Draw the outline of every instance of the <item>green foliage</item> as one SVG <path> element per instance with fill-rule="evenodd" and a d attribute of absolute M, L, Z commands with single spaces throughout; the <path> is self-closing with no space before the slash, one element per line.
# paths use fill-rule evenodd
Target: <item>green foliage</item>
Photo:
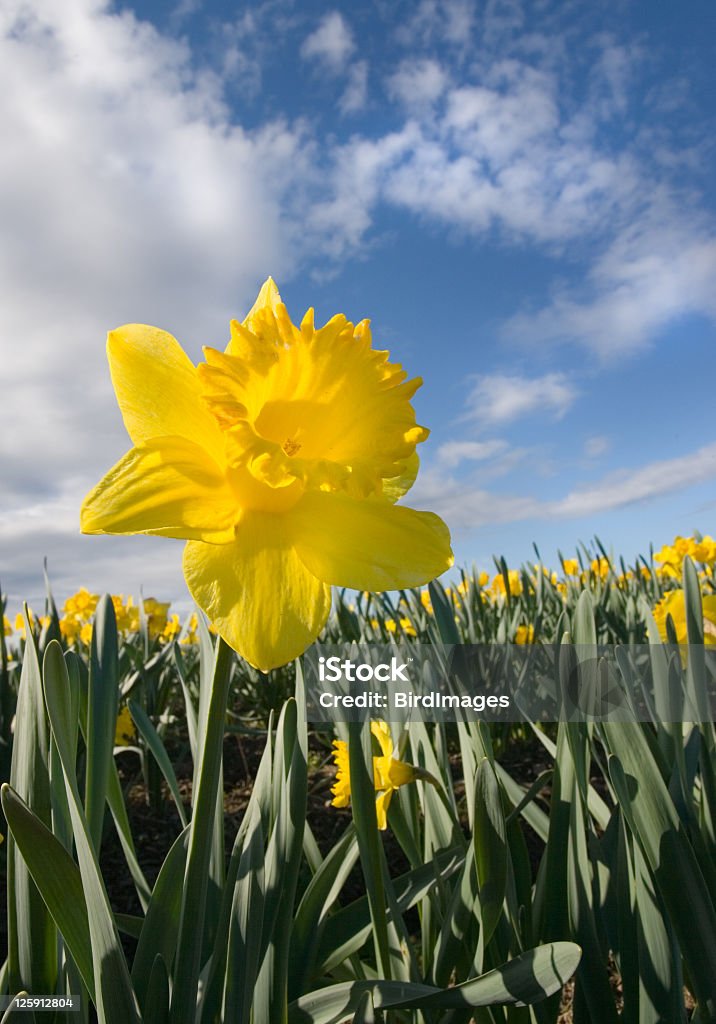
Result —
<path fill-rule="evenodd" d="M 395 868 L 376 818 L 373 750 L 368 723 L 346 726 L 353 819 L 329 849 L 319 849 L 306 813 L 312 772 L 300 665 L 260 678 L 198 622 L 197 645 L 161 644 L 144 621 L 137 640 L 120 632 L 108 597 L 97 602 L 91 648 L 67 650 L 52 600 L 46 624 L 27 622 L 21 649 L 0 642 L 3 706 L 17 702 L 12 749 L 9 783 L 1 789 L 7 834 L 9 954 L 1 982 L 5 992 L 83 993 L 82 1023 L 93 1003 L 100 1024 L 141 1021 L 163 1024 L 371 1024 L 557 1024 L 563 985 L 572 976 L 574 1024 L 675 1024 L 686 1019 L 684 985 L 697 1002 L 696 1021 L 716 1023 L 716 733 L 702 701 L 712 682 L 703 652 L 705 599 L 713 583 L 686 558 L 683 563 L 684 625 L 690 645 L 688 659 L 673 643 L 663 644 L 651 611 L 662 592 L 679 582 L 650 571 L 616 572 L 609 560 L 593 571 L 585 554 L 585 577 L 569 576 L 564 594 L 537 563 L 513 575 L 502 562 L 491 595 L 477 573 L 463 575 L 459 589 L 432 584 L 427 594 L 339 597 L 328 639 L 384 642 L 404 638 L 444 644 L 514 640 L 521 625 L 554 646 L 557 688 L 577 671 L 582 686 L 593 686 L 598 643 L 648 640 L 654 689 L 652 722 L 563 722 L 551 732 L 535 725 L 510 733 L 469 720 L 450 727 L 415 721 L 394 737 L 418 778 L 395 791 L 388 814 L 389 829 L 408 867 Z M 179 815 L 176 837 L 151 887 L 141 870 L 116 760 L 137 757 L 157 812 L 173 804 Z M 263 736 L 264 750 L 245 811 L 226 855 L 222 760 L 226 735 Z M 99 858 L 102 838 L 115 827 L 142 914 L 117 914 L 110 904 Z M 549 766 L 510 774 L 499 752 L 524 741 L 526 728 Z M 127 754 L 113 744 L 117 709 L 128 705 L 136 730 Z M 184 805 L 175 765 L 184 754 L 194 762 L 191 808 Z M 626 649 L 619 654 L 618 671 L 627 680 L 635 670 Z M 130 955 L 119 931 L 136 936 Z M 350 895 L 360 874 L 365 895 Z M 667 619 L 668 636 L 675 641 L 677 624 Z"/>

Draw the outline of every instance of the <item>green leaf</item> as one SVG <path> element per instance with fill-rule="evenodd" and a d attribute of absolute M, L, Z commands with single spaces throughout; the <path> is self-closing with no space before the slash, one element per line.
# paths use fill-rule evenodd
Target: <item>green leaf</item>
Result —
<path fill-rule="evenodd" d="M 376 802 L 373 773 L 373 755 L 369 723 L 349 722 L 349 767 L 351 791 L 351 804 L 373 928 L 376 959 L 379 972 L 390 979 L 390 952 L 379 832 L 377 827 Z"/>
<path fill-rule="evenodd" d="M 121 944 L 96 859 L 87 821 L 84 816 L 76 779 L 72 739 L 78 727 L 72 713 L 76 703 L 71 697 L 69 677 L 60 645 L 52 640 L 46 648 L 43 668 L 45 701 L 64 775 L 79 865 L 87 908 L 95 982 L 95 1000 L 100 1024 L 139 1024 L 139 1014 Z"/>
<path fill-rule="evenodd" d="M 481 944 L 483 949 L 487 947 L 501 916 L 506 887 L 508 854 L 504 814 L 499 786 L 493 767 L 488 759 L 484 757 L 478 765 L 475 784 L 475 802 L 473 846 L 477 871 L 478 891 L 478 902 L 482 927 Z"/>
<path fill-rule="evenodd" d="M 436 581 L 431 581 L 428 585 L 434 616 L 440 639 L 444 645 L 459 645 L 461 641 L 456 625 L 453 607 L 446 595 L 443 587 Z"/>
<path fill-rule="evenodd" d="M 431 1010 L 463 1009 L 499 1005 L 527 1005 L 538 1001 L 559 990 L 574 972 L 581 958 L 581 950 L 577 945 L 567 942 L 557 942 L 538 947 L 477 978 L 447 989 L 406 982 L 371 981 L 343 983 L 319 990 L 302 997 L 289 1007 L 289 1024 L 336 1024 L 344 1019 L 346 1014 L 355 1012 L 366 992 L 371 992 L 375 1008 L 396 1008 Z"/>
<path fill-rule="evenodd" d="M 632 833 L 640 844 L 672 922 L 689 971 L 691 986 L 706 1020 L 716 1019 L 716 962 L 704 952 L 716 949 L 716 913 L 694 852 L 686 836 L 663 779 L 639 724 L 604 723 L 602 727 L 610 754 L 609 771 L 622 811 Z"/>
<path fill-rule="evenodd" d="M 96 853 L 100 853 L 109 774 L 113 761 L 113 751 L 118 711 L 119 685 L 118 642 L 114 607 L 110 596 L 105 594 L 99 600 L 95 614 L 91 645 L 86 738 L 87 751 L 85 789 L 85 807 L 90 836 Z"/>
<path fill-rule="evenodd" d="M 144 1009 L 144 1020 L 149 1024 L 168 1024 L 169 1018 L 170 985 L 166 965 L 161 955 L 157 954 L 153 964 L 149 980 Z"/>
<path fill-rule="evenodd" d="M 353 1024 L 375 1024 L 375 1014 L 373 1001 L 371 992 L 364 993 L 358 1004 L 353 1020 Z"/>
<path fill-rule="evenodd" d="M 140 935 L 132 967 L 132 980 L 140 1006 L 144 1008 L 154 961 L 160 955 L 164 963 L 172 964 L 175 955 L 182 900 L 182 894 L 189 836 L 188 827 L 174 842 L 166 857 L 155 882 Z"/>
<path fill-rule="evenodd" d="M 79 868 L 65 848 L 9 785 L 5 784 L 1 788 L 3 810 L 9 827 L 31 875 L 82 976 L 83 981 L 90 993 L 94 993 L 94 982 L 91 947 L 86 904 Z"/>
<path fill-rule="evenodd" d="M 224 982 L 222 1019 L 240 1024 L 250 1024 L 253 997 L 260 960 L 264 907 L 264 840 L 260 813 L 255 803 L 243 848 L 233 897 Z"/>
<path fill-rule="evenodd" d="M 8 877 L 8 960 L 9 980 L 12 991 L 26 989 L 31 992 L 49 993 L 54 991 L 57 972 L 57 943 L 54 925 L 24 860 L 10 840 L 7 851 Z M 42 690 L 41 670 L 28 612 L 25 606 L 25 621 L 26 641 L 15 716 L 15 731 L 9 783 L 19 796 L 47 827 L 51 822 L 51 799 L 49 769 L 49 737 Z"/>
<path fill-rule="evenodd" d="M 364 896 L 338 911 L 327 919 L 321 939 L 317 960 L 320 972 L 328 973 L 362 947 L 371 934 L 371 918 L 368 897 Z M 392 881 L 397 906 L 404 912 L 420 901 L 437 883 L 438 879 L 447 880 L 465 864 L 465 848 L 459 847 L 437 853 L 433 862 L 421 865 Z"/>
<path fill-rule="evenodd" d="M 301 667 L 296 663 L 296 681 L 297 699 L 287 701 L 282 712 L 277 731 L 272 792 L 274 823 L 267 847 L 265 873 L 265 897 L 263 947 L 265 951 L 257 983 L 254 1016 L 271 1024 L 284 1021 L 287 995 L 290 936 L 298 877 L 302 855 L 307 793 L 307 774 L 306 753 L 307 743 L 305 711 L 299 712 L 299 701 L 303 702 Z"/>
<path fill-rule="evenodd" d="M 171 1024 L 194 1024 L 209 881 L 209 873 L 217 808 L 217 797 L 221 797 L 220 786 L 224 725 L 233 652 L 221 638 L 217 643 L 213 676 L 200 718 L 200 758 L 191 825 L 178 937 L 171 1008 Z"/>
<path fill-rule="evenodd" d="M 174 800 L 183 828 L 188 824 L 187 818 L 175 773 L 165 747 L 151 720 L 142 707 L 136 701 L 129 699 L 128 704 L 129 711 L 136 726 L 154 757 L 163 775 Z"/>
<path fill-rule="evenodd" d="M 328 913 L 339 894 L 358 858 L 358 846 L 354 828 L 352 823 L 323 861 L 305 891 L 295 916 L 292 929 L 290 962 L 292 970 L 289 982 L 289 994 L 295 994 L 304 990 L 315 964 L 315 957 Z"/>

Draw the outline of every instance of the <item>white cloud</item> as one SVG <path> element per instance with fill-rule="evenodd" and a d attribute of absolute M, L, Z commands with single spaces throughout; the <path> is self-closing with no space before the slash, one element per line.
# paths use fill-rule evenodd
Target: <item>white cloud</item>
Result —
<path fill-rule="evenodd" d="M 716 443 L 711 443 L 693 452 L 677 458 L 655 461 L 633 470 L 622 470 L 609 474 L 592 486 L 571 492 L 562 499 L 547 506 L 555 516 L 581 517 L 650 499 L 668 493 L 678 491 L 716 477 Z"/>
<path fill-rule="evenodd" d="M 608 452 L 610 448 L 610 441 L 606 436 L 596 435 L 585 440 L 584 453 L 586 457 L 591 459 L 600 457 Z"/>
<path fill-rule="evenodd" d="M 566 290 L 559 292 L 550 304 L 539 310 L 517 315 L 505 326 L 505 334 L 531 342 L 581 342 L 603 358 L 617 358 L 646 347 L 663 328 L 683 314 L 700 313 L 716 319 L 716 238 L 706 227 L 693 222 L 665 203 L 623 229 L 589 271 L 587 294 Z"/>
<path fill-rule="evenodd" d="M 412 5 L 410 16 L 399 25 L 395 34 L 397 41 L 413 51 L 417 45 L 434 46 L 436 40 L 440 40 L 460 49 L 469 47 L 475 21 L 475 3 L 470 0 L 422 0 Z"/>
<path fill-rule="evenodd" d="M 339 11 L 331 11 L 325 15 L 316 29 L 305 40 L 301 48 L 301 56 L 307 60 L 316 60 L 322 63 L 334 72 L 341 71 L 355 46 L 350 28 Z"/>
<path fill-rule="evenodd" d="M 561 81 L 556 73 L 513 59 L 500 61 L 481 72 L 479 83 L 455 85 L 444 94 L 444 113 L 438 117 L 425 107 L 415 121 L 418 141 L 399 163 L 387 170 L 383 189 L 390 201 L 413 212 L 476 235 L 495 227 L 501 228 L 507 237 L 563 246 L 573 241 L 583 244 L 586 233 L 603 231 L 605 222 L 622 223 L 625 211 L 644 195 L 639 192 L 641 171 L 635 157 L 627 150 L 613 154 L 595 143 L 596 125 L 581 111 L 569 118 L 564 115 L 560 100 Z"/>
<path fill-rule="evenodd" d="M 441 469 L 426 469 L 411 491 L 411 504 L 416 505 L 424 504 L 439 513 L 452 529 L 469 530 L 491 524 L 560 518 L 573 519 L 589 517 L 637 503 L 652 501 L 670 493 L 678 492 L 716 478 L 716 441 L 679 457 L 654 461 L 638 467 L 611 472 L 592 484 L 574 490 L 555 500 L 547 501 L 529 495 L 497 494 L 481 488 L 472 488 L 463 480 L 447 475 Z"/>
<path fill-rule="evenodd" d="M 436 60 L 426 58 L 417 61 L 413 59 L 402 61 L 398 68 L 389 78 L 387 83 L 389 94 L 409 108 L 423 108 L 432 104 L 442 96 L 448 84 L 448 76 L 445 70 Z"/>
<path fill-rule="evenodd" d="M 530 413 L 548 414 L 561 418 L 569 409 L 577 396 L 577 391 L 562 373 L 551 373 L 533 378 L 516 375 L 483 375 L 478 378 L 468 397 L 466 417 L 488 424 L 505 424 Z"/>
<path fill-rule="evenodd" d="M 453 468 L 464 461 L 484 461 L 492 459 L 504 453 L 507 448 L 507 442 L 499 439 L 485 441 L 451 441 L 441 444 L 436 453 L 436 460 L 441 464 L 449 468 Z"/>
<path fill-rule="evenodd" d="M 339 101 L 339 106 L 342 113 L 347 114 L 356 113 L 364 108 L 367 100 L 368 70 L 368 61 L 362 60 L 352 64 L 348 73 L 348 82 L 345 90 Z"/>
<path fill-rule="evenodd" d="M 74 536 L 81 497 L 128 445 L 112 395 L 104 350 L 106 330 L 129 321 L 155 324 L 175 333 L 195 357 L 201 343 L 224 344 L 230 319 L 249 308 L 261 280 L 270 273 L 280 279 L 292 272 L 300 255 L 303 195 L 295 182 L 311 181 L 311 145 L 302 128 L 275 122 L 250 133 L 231 121 L 217 77 L 194 70 L 186 44 L 167 38 L 128 12 L 114 13 L 97 0 L 73 0 L 61 6 L 45 0 L 27 2 L 5 3 L 0 20 L 0 95 L 13 100 L 0 104 L 0 136 L 13 142 L 0 150 L 0 342 L 3 385 L 0 406 L 0 453 L 4 512 L 16 517 L 17 537 L 2 536 L 0 562 L 4 586 L 21 586 L 7 565 L 23 552 L 25 574 L 39 568 L 48 530 Z"/>

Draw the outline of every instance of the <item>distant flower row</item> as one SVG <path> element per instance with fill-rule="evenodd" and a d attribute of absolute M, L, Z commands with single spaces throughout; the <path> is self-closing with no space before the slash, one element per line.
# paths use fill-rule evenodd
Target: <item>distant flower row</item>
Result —
<path fill-rule="evenodd" d="M 182 643 L 191 644 L 196 643 L 197 616 L 193 612 L 183 624 L 178 615 L 169 613 L 170 602 L 161 602 L 150 596 L 137 604 L 132 596 L 111 595 L 119 633 L 126 637 L 140 632 L 144 623 L 150 640 L 157 640 L 162 644 L 177 640 Z M 59 623 L 62 636 L 68 645 L 89 645 L 92 634 L 92 622 L 100 595 L 89 592 L 86 588 L 81 588 L 65 601 Z M 8 618 L 4 616 L 4 631 L 6 636 L 16 634 L 25 639 L 25 622 L 22 613 L 15 617 L 14 630 Z M 37 618 L 40 629 L 50 624 L 50 616 L 44 615 Z"/>
<path fill-rule="evenodd" d="M 572 602 L 584 588 L 600 593 L 612 588 L 626 593 L 647 591 L 656 621 L 664 638 L 666 616 L 671 613 L 680 639 L 685 638 L 682 591 L 678 588 L 686 555 L 696 563 L 703 587 L 707 642 L 714 642 L 716 635 L 709 634 L 710 623 L 716 624 L 716 600 L 715 589 L 716 543 L 710 536 L 677 537 L 672 544 L 663 546 L 649 561 L 643 560 L 630 568 L 604 557 L 562 558 L 560 572 L 541 566 L 524 566 L 520 569 L 508 569 L 492 574 L 482 571 L 465 572 L 458 583 L 444 590 L 455 611 L 458 623 L 460 610 L 472 602 L 498 610 L 508 602 L 529 598 L 540 589 L 559 606 Z M 162 602 L 152 597 L 137 601 L 131 596 L 111 595 L 119 633 L 126 639 L 144 632 L 150 641 L 161 646 L 174 641 L 188 645 L 197 643 L 197 617 L 194 612 L 182 621 L 177 613 L 170 613 L 170 602 Z M 418 610 L 431 618 L 433 610 L 429 589 L 412 592 L 413 598 L 402 597 L 393 614 L 387 613 L 367 591 L 346 606 L 365 623 L 364 640 L 421 636 Z M 67 646 L 88 647 L 91 640 L 93 617 L 100 596 L 82 588 L 65 601 L 59 623 L 62 636 Z M 524 617 L 519 622 L 515 620 L 504 639 L 520 644 L 528 644 L 538 639 L 533 621 Z M 25 639 L 25 623 L 22 615 L 17 615 L 14 625 L 4 616 L 5 636 Z M 47 615 L 36 618 L 40 630 L 50 623 Z"/>

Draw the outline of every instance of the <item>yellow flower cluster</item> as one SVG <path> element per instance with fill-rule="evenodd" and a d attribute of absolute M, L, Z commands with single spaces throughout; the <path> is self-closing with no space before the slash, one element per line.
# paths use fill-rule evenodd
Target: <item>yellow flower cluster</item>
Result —
<path fill-rule="evenodd" d="M 124 595 L 111 595 L 119 634 L 125 638 L 138 633 L 140 629 L 142 608 L 145 617 L 150 640 L 156 640 L 164 644 L 179 638 L 182 631 L 182 623 L 177 613 L 169 614 L 170 602 L 162 602 L 152 597 L 146 598 L 139 605 L 130 594 L 125 600 Z M 62 637 L 69 646 L 89 646 L 92 636 L 93 620 L 100 597 L 83 587 L 65 601 L 59 623 Z M 18 613 L 13 627 L 7 617 L 3 617 L 4 635 L 9 636 L 14 634 L 24 641 L 26 635 L 24 616 Z M 198 643 L 196 614 L 192 613 L 180 642 L 184 644 Z M 42 616 L 37 619 L 40 630 L 50 623 L 50 616 Z"/>
<path fill-rule="evenodd" d="M 654 559 L 661 567 L 661 574 L 675 578 L 681 578 L 684 557 L 688 555 L 696 562 L 709 567 L 716 564 L 716 543 L 711 536 L 698 537 L 694 536 L 687 538 L 677 535 L 671 545 L 665 545 L 654 555 Z"/>

